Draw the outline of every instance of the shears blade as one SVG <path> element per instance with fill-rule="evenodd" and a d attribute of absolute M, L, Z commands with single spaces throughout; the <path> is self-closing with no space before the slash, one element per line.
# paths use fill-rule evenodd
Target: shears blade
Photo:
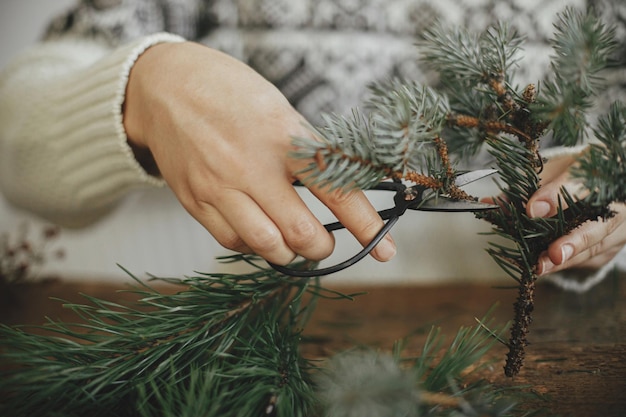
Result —
<path fill-rule="evenodd" d="M 486 177 L 494 174 L 498 172 L 496 169 L 484 169 L 480 170 L 469 171 L 464 173 L 456 176 L 455 183 L 458 187 L 462 187 L 466 185 L 479 180 Z"/>
<path fill-rule="evenodd" d="M 490 210 L 498 208 L 499 206 L 492 204 L 469 200 L 463 200 L 453 199 L 443 196 L 438 196 L 422 202 L 419 206 L 417 210 L 424 211 L 458 212 L 473 212 Z"/>
<path fill-rule="evenodd" d="M 473 212 L 497 209 L 497 205 L 470 200 L 466 200 L 452 199 L 448 197 L 439 195 L 434 195 L 429 198 L 425 198 L 417 207 L 418 210 L 425 211 L 465 212 Z M 485 169 L 466 172 L 459 175 L 455 178 L 455 184 L 459 187 L 466 185 L 479 180 L 496 173 L 497 169 Z"/>

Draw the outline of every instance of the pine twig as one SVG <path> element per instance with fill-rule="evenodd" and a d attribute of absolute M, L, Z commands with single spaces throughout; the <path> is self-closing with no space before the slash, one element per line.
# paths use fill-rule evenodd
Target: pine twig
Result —
<path fill-rule="evenodd" d="M 217 415 L 240 415 L 241 409 L 256 415 L 272 395 L 278 396 L 276 407 L 286 409 L 278 415 L 303 415 L 310 404 L 311 386 L 302 370 L 308 367 L 298 353 L 299 331 L 304 325 L 308 304 L 303 301 L 304 293 L 319 294 L 316 282 L 285 277 L 268 268 L 258 268 L 247 274 L 208 274 L 183 280 L 164 280 L 181 285 L 186 289 L 174 294 L 161 293 L 144 284 L 134 291 L 141 297 L 137 306 L 129 306 L 86 297 L 90 304 L 67 304 L 84 320 L 75 324 L 48 322 L 43 328 L 58 336 L 43 336 L 28 333 L 19 328 L 0 327 L 0 359 L 20 367 L 4 372 L 0 382 L 0 415 L 10 411 L 13 416 L 41 415 L 44 411 L 64 415 L 103 415 L 131 413 L 137 407 L 151 411 L 155 402 L 166 408 L 173 405 L 162 401 L 177 401 L 176 392 L 204 385 L 207 380 L 220 383 L 212 389 L 219 402 L 211 405 Z M 160 397 L 160 386 L 173 384 L 172 396 Z M 238 255 L 229 259 L 252 263 L 250 256 Z"/>

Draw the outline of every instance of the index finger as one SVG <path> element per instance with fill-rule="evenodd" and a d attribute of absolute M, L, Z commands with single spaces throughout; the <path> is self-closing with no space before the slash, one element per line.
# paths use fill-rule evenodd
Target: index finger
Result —
<path fill-rule="evenodd" d="M 311 162 L 300 159 L 288 158 L 289 171 L 293 178 L 300 180 L 310 191 L 318 199 L 329 209 L 348 231 L 352 233 L 362 246 L 369 244 L 382 228 L 384 224 L 383 220 L 367 198 L 363 191 L 356 189 L 347 190 L 339 188 L 331 190 L 329 185 L 321 186 L 308 184 L 302 175 L 298 175 L 307 164 Z M 392 259 L 396 253 L 396 246 L 390 234 L 386 234 L 370 254 L 376 259 L 383 262 Z M 302 127 L 302 137 L 311 136 L 312 132 L 309 128 Z"/>

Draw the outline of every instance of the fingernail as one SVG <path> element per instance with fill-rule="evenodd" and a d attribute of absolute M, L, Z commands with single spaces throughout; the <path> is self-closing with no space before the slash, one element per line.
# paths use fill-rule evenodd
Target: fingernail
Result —
<path fill-rule="evenodd" d="M 375 249 L 376 258 L 380 261 L 388 261 L 392 259 L 396 254 L 396 247 L 395 243 L 392 238 L 387 234 L 384 239 L 379 242 Z"/>
<path fill-rule="evenodd" d="M 561 260 L 561 264 L 564 263 L 571 258 L 574 253 L 574 247 L 570 244 L 564 244 L 561 248 L 561 252 L 562 256 Z"/>
<path fill-rule="evenodd" d="M 554 264 L 552 263 L 548 257 L 544 257 L 540 258 L 539 263 L 540 269 L 539 267 L 538 275 L 541 276 L 547 274 L 554 268 Z"/>
<path fill-rule="evenodd" d="M 535 201 L 530 207 L 530 213 L 531 217 L 543 217 L 547 216 L 551 209 L 551 207 L 549 203 L 544 201 Z"/>

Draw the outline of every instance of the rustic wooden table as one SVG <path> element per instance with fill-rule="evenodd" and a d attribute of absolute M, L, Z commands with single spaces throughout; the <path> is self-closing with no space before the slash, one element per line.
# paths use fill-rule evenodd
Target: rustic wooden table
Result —
<path fill-rule="evenodd" d="M 530 409 L 541 408 L 550 416 L 595 417 L 626 416 L 626 282 L 623 276 L 615 276 L 585 294 L 566 293 L 547 285 L 539 285 L 536 295 L 536 304 L 525 366 L 516 378 L 505 377 L 501 366 L 494 366 L 487 378 L 501 385 L 530 385 L 536 394 L 529 403 L 521 405 Z M 504 324 L 512 318 L 512 304 L 516 295 L 516 289 L 499 289 L 484 285 L 419 286 L 333 287 L 329 277 L 324 285 L 345 292 L 368 292 L 352 301 L 321 300 L 312 320 L 305 332 L 307 342 L 302 347 L 306 355 L 326 356 L 359 343 L 389 350 L 394 341 L 412 333 L 416 335 L 415 348 L 417 352 L 432 325 L 440 326 L 444 333 L 452 337 L 460 326 L 474 326 L 476 317 L 482 317 L 492 305 L 497 304 L 492 315 L 496 324 Z M 74 322 L 73 313 L 61 308 L 60 303 L 49 298 L 56 297 L 72 301 L 80 300 L 79 292 L 101 298 L 117 300 L 130 294 L 114 292 L 120 285 L 63 283 L 59 280 L 25 286 L 13 294 L 2 294 L 6 299 L 0 301 L 0 321 L 6 323 L 39 324 L 45 315 Z M 491 353 L 503 365 L 506 352 L 505 346 L 497 346 Z"/>
<path fill-rule="evenodd" d="M 490 353 L 503 366 L 495 366 L 487 378 L 495 383 L 506 386 L 530 385 L 534 393 L 522 407 L 529 410 L 542 409 L 546 415 L 568 417 L 626 417 L 626 282 L 623 277 L 616 276 L 585 294 L 566 293 L 549 285 L 539 285 L 536 294 L 536 302 L 526 355 L 525 365 L 518 376 L 511 378 L 504 376 L 503 368 L 507 347 L 497 345 Z M 434 325 L 439 326 L 451 339 L 461 326 L 476 326 L 475 318 L 481 318 L 491 306 L 496 305 L 492 315 L 496 324 L 503 325 L 513 318 L 512 305 L 517 295 L 517 289 L 499 289 L 482 285 L 454 285 L 431 287 L 386 287 L 370 288 L 368 295 L 359 297 L 353 302 L 322 302 L 306 334 L 318 336 L 312 349 L 319 349 L 319 354 L 328 355 L 334 350 L 362 343 L 389 349 L 394 341 L 412 333 L 417 335 L 416 351 L 420 349 L 429 329 Z"/>

